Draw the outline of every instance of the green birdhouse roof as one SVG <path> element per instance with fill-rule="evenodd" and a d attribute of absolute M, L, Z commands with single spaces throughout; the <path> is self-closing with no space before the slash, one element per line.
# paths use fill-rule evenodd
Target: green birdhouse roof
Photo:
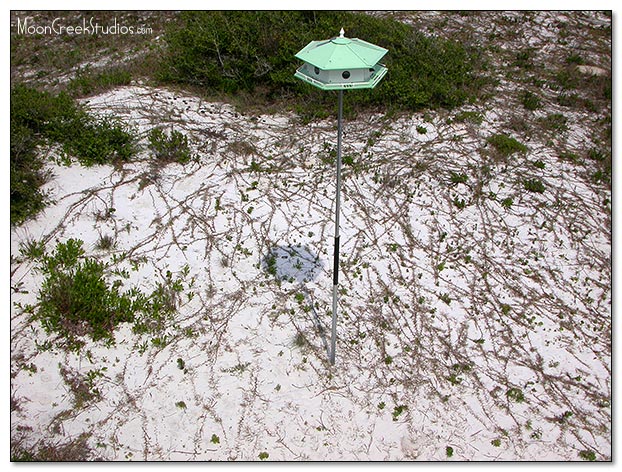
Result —
<path fill-rule="evenodd" d="M 343 36 L 343 28 L 340 36 L 328 40 L 316 41 L 311 42 L 294 56 L 322 70 L 331 70 L 352 69 L 373 68 L 389 50 L 357 38 L 347 38 Z"/>

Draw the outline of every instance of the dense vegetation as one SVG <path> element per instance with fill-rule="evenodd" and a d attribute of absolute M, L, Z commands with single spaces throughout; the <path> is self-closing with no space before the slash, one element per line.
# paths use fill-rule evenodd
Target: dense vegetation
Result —
<path fill-rule="evenodd" d="M 320 109 L 328 107 L 331 113 L 335 105 L 332 94 L 322 93 L 293 77 L 297 64 L 294 55 L 310 41 L 335 37 L 343 26 L 348 37 L 359 37 L 390 50 L 385 59 L 390 72 L 374 92 L 354 91 L 348 93 L 348 105 L 369 106 L 386 106 L 401 109 L 415 110 L 430 107 L 456 107 L 472 97 L 476 88 L 474 74 L 474 57 L 459 43 L 438 38 L 428 37 L 395 20 L 378 18 L 364 14 L 340 12 L 280 11 L 204 11 L 200 12 L 183 12 L 178 20 L 170 25 L 165 36 L 167 52 L 161 64 L 160 78 L 169 82 L 188 84 L 230 94 L 245 92 L 264 95 L 268 99 L 296 98 L 299 102 L 306 99 Z"/>
<path fill-rule="evenodd" d="M 108 119 L 96 119 L 90 115 L 66 93 L 56 95 L 17 83 L 11 90 L 10 115 L 11 145 L 10 149 L 11 207 L 11 224 L 19 224 L 43 208 L 45 199 L 39 188 L 45 179 L 42 169 L 43 163 L 37 152 L 37 147 L 44 143 L 58 143 L 61 147 L 61 160 L 65 163 L 69 163 L 71 158 L 75 158 L 83 165 L 88 166 L 96 164 L 113 163 L 129 160 L 135 152 L 133 135 L 121 123 Z"/>
<path fill-rule="evenodd" d="M 87 257 L 81 240 L 70 239 L 63 243 L 58 243 L 52 254 L 47 254 L 44 248 L 33 245 L 24 254 L 38 261 L 38 269 L 45 277 L 39 294 L 39 304 L 34 315 L 49 333 L 56 333 L 69 348 L 79 348 L 83 343 L 82 338 L 86 336 L 94 340 L 104 340 L 110 343 L 114 343 L 113 332 L 117 325 L 124 322 L 132 323 L 134 331 L 138 333 L 151 332 L 160 332 L 167 319 L 176 310 L 178 295 L 184 288 L 181 277 L 175 279 L 169 271 L 163 283 L 158 283 L 156 289 L 150 294 L 146 294 L 135 288 L 125 291 L 121 290 L 124 280 L 130 276 L 127 271 L 111 268 L 106 264 L 92 257 Z M 114 275 L 117 279 L 110 283 L 109 279 Z"/>

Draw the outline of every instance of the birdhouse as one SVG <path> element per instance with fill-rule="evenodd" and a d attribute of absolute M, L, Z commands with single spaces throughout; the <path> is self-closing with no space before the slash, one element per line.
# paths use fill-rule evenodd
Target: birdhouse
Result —
<path fill-rule="evenodd" d="M 295 77 L 323 90 L 336 90 L 374 88 L 387 73 L 387 68 L 379 62 L 388 51 L 381 47 L 356 38 L 348 38 L 344 36 L 344 32 L 342 28 L 339 36 L 328 40 L 318 41 L 312 41 L 294 56 L 305 63 L 295 72 Z"/>

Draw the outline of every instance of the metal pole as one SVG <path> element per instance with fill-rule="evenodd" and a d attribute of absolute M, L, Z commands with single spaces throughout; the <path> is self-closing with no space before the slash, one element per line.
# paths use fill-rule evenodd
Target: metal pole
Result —
<path fill-rule="evenodd" d="M 333 268 L 333 278 L 332 323 L 331 341 L 330 362 L 331 366 L 335 364 L 336 337 L 338 290 L 339 258 L 339 236 L 340 197 L 341 177 L 341 160 L 342 123 L 343 103 L 343 90 L 339 90 L 338 95 L 338 128 L 337 151 L 336 193 L 335 226 Z"/>

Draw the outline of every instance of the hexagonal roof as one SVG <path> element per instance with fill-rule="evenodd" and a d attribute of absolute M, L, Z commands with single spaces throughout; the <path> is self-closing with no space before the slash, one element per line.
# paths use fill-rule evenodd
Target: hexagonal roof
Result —
<path fill-rule="evenodd" d="M 295 55 L 295 57 L 316 67 L 322 70 L 333 70 L 367 68 L 373 68 L 388 51 L 388 50 L 381 47 L 356 38 L 346 38 L 342 28 L 340 36 L 329 40 L 315 41 L 311 42 Z"/>

